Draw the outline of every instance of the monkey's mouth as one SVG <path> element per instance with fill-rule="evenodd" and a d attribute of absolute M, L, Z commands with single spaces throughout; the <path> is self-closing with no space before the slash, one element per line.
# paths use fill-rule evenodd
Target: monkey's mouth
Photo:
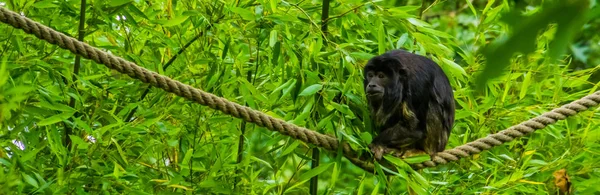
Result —
<path fill-rule="evenodd" d="M 383 92 L 375 91 L 370 91 L 365 95 L 370 96 L 382 96 L 383 94 Z"/>

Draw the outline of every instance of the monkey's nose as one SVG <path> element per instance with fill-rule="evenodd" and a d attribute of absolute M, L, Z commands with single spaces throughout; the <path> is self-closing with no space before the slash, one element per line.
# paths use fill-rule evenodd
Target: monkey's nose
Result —
<path fill-rule="evenodd" d="M 377 86 L 373 84 L 369 84 L 368 87 L 371 88 L 375 88 Z"/>

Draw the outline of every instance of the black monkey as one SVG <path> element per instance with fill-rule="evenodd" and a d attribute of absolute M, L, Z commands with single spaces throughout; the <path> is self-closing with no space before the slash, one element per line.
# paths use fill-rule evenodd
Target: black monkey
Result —
<path fill-rule="evenodd" d="M 368 102 L 370 113 L 377 135 L 369 146 L 376 159 L 381 159 L 385 147 L 405 151 L 412 150 L 423 151 L 431 155 L 444 150 L 454 122 L 455 106 L 452 89 L 447 77 L 439 66 L 428 58 L 401 50 L 393 50 L 370 59 L 364 69 L 364 88 Z"/>

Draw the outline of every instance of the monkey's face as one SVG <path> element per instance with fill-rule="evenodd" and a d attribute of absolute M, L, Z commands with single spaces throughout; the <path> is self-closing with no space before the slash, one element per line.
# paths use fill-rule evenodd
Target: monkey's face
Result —
<path fill-rule="evenodd" d="M 390 79 L 388 75 L 381 71 L 368 71 L 366 74 L 366 81 L 365 91 L 368 99 L 380 99 L 384 96 L 386 92 L 385 89 L 388 84 L 389 86 Z"/>

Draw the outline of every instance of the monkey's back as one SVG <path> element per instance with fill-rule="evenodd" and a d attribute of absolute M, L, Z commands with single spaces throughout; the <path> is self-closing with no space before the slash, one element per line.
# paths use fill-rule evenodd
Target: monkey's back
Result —
<path fill-rule="evenodd" d="M 444 149 L 449 135 L 454 122 L 455 112 L 455 106 L 453 92 L 448 78 L 439 65 L 429 58 L 402 50 L 393 50 L 388 52 L 390 55 L 397 56 L 406 72 L 406 88 L 408 89 L 405 93 L 406 101 L 410 102 L 411 108 L 419 121 L 418 130 L 439 131 L 443 131 L 446 133 L 438 132 L 432 132 L 435 134 L 441 136 L 439 142 L 435 148 L 436 152 Z M 436 135 L 426 135 L 426 139 L 431 138 Z M 441 123 L 441 126 L 431 123 Z M 434 121 L 432 118 L 436 118 L 439 122 Z M 430 131 L 425 133 L 432 134 Z"/>

